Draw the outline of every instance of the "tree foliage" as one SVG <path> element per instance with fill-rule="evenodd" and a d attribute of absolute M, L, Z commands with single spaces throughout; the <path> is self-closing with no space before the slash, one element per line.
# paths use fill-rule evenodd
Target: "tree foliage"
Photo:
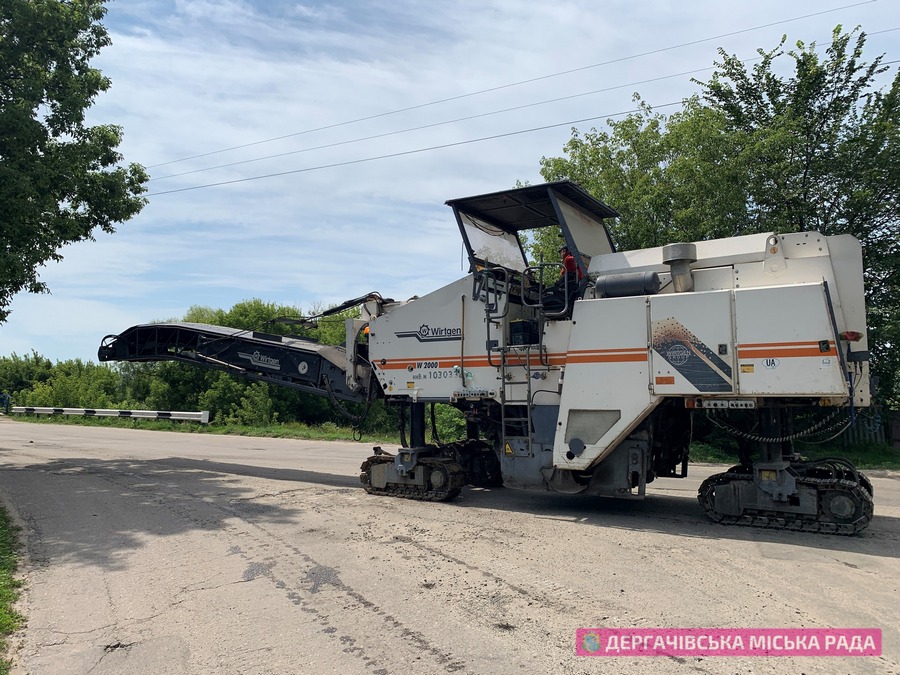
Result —
<path fill-rule="evenodd" d="M 685 101 L 683 110 L 668 117 L 655 112 L 636 95 L 639 111 L 617 121 L 609 121 L 611 132 L 592 130 L 582 135 L 576 129 L 564 149 L 565 157 L 541 159 L 541 173 L 548 180 L 571 179 L 618 210 L 622 217 L 610 227 L 616 247 L 623 250 L 659 246 L 675 241 L 733 236 L 753 231 L 746 219 L 745 199 L 739 162 L 724 162 L 734 151 L 734 141 L 724 131 L 725 120 L 721 113 L 703 104 L 697 96 Z"/>
<path fill-rule="evenodd" d="M 21 357 L 14 353 L 9 357 L 0 359 L 0 393 L 4 392 L 11 395 L 15 398 L 20 392 L 24 392 L 49 380 L 53 371 L 53 363 L 35 352 Z"/>
<path fill-rule="evenodd" d="M 785 39 L 772 51 L 759 50 L 760 60 L 751 67 L 723 51 L 710 82 L 700 82 L 702 95 L 686 100 L 680 111 L 666 118 L 641 102 L 639 112 L 609 123 L 609 131 L 574 132 L 561 157 L 541 159 L 541 171 L 546 180 L 570 178 L 619 210 L 623 217 L 610 229 L 618 248 L 627 249 L 658 246 L 675 241 L 688 241 L 761 232 L 818 231 L 826 235 L 849 233 L 858 238 L 864 248 L 870 345 L 875 373 L 880 377 L 882 401 L 895 401 L 900 375 L 900 273 L 900 73 L 886 87 L 875 88 L 876 79 L 888 70 L 880 56 L 868 63 L 862 60 L 866 34 L 858 30 L 845 34 L 838 25 L 824 54 L 799 41 L 793 50 L 784 51 Z M 793 61 L 793 74 L 782 77 L 777 69 L 786 58 Z"/>
<path fill-rule="evenodd" d="M 96 227 L 107 233 L 139 212 L 145 204 L 143 185 L 148 178 L 141 165 L 118 166 L 123 157 L 116 150 L 122 139 L 122 128 L 112 125 L 86 126 L 84 116 L 98 94 L 109 89 L 111 81 L 89 63 L 111 41 L 101 21 L 106 11 L 103 0 L 5 0 L 0 6 L 0 243 L 0 324 L 6 320 L 11 299 L 18 291 L 47 292 L 47 287 L 38 279 L 37 268 L 51 260 L 61 260 L 60 248 L 69 243 L 90 239 Z"/>
<path fill-rule="evenodd" d="M 56 407 L 84 407 L 107 408 L 115 407 L 119 385 L 119 379 L 115 372 L 108 368 L 76 359 L 57 364 L 46 381 L 35 383 L 29 391 L 21 393 L 15 400 L 17 405 Z"/>

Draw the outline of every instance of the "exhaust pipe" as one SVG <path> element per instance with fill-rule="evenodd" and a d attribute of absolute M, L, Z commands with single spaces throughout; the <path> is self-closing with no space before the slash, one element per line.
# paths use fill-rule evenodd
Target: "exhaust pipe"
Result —
<path fill-rule="evenodd" d="M 695 243 L 676 243 L 663 246 L 663 263 L 670 266 L 675 293 L 690 292 L 694 290 L 694 284 L 690 266 L 697 260 Z"/>

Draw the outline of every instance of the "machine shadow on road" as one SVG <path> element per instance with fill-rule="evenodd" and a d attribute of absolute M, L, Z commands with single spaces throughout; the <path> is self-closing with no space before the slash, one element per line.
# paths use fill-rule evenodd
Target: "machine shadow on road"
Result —
<path fill-rule="evenodd" d="M 175 468 L 194 470 L 207 471 L 276 480 L 280 480 L 296 482 L 306 482 L 335 487 L 360 487 L 360 481 L 358 475 L 345 475 L 298 469 L 275 468 L 215 461 L 172 457 L 153 461 Z"/>
<path fill-rule="evenodd" d="M 23 523 L 31 563 L 39 566 L 61 558 L 78 563 L 116 569 L 124 568 L 128 551 L 143 546 L 147 537 L 171 536 L 197 530 L 216 531 L 226 526 L 226 520 L 237 518 L 260 525 L 298 523 L 305 509 L 303 504 L 286 506 L 269 498 L 275 495 L 304 489 L 301 484 L 312 484 L 346 491 L 359 485 L 358 477 L 174 458 L 155 460 L 102 460 L 86 458 L 69 458 L 24 466 L 0 465 L 6 478 L 2 486 L 6 497 L 20 512 L 49 511 L 52 519 L 62 521 L 62 536 L 55 536 L 52 542 L 44 542 L 42 521 L 28 519 Z M 238 480 L 235 476 L 250 476 L 272 481 L 283 481 L 282 485 L 269 483 L 265 488 Z M 30 505 L 42 500 L 44 509 L 36 509 Z"/>
<path fill-rule="evenodd" d="M 257 524 L 300 524 L 307 505 L 302 500 L 308 484 L 310 495 L 319 487 L 318 500 L 328 500 L 327 490 L 339 493 L 357 492 L 376 509 L 387 497 L 366 495 L 353 475 L 170 457 L 151 460 L 106 460 L 75 458 L 21 466 L 0 465 L 0 470 L 23 478 L 6 482 L 5 490 L 19 503 L 42 499 L 54 500 L 60 518 L 72 519 L 64 539 L 53 541 L 53 556 L 114 569 L 123 565 L 128 550 L 142 546 L 146 536 L 168 536 L 196 530 L 218 531 L 233 517 Z M 455 501 L 429 505 L 442 509 L 471 509 L 532 514 L 535 518 L 580 524 L 588 528 L 610 528 L 706 539 L 778 543 L 817 549 L 893 558 L 900 558 L 900 518 L 877 514 L 870 528 L 857 536 L 848 537 L 718 525 L 707 520 L 689 487 L 669 485 L 642 501 L 518 491 L 501 488 L 466 488 Z M 42 543 L 40 522 L 28 522 L 29 550 L 35 564 L 46 562 L 49 552 Z M 76 503 L 92 510 L 87 524 L 66 512 L 76 510 Z M 245 476 L 275 483 L 264 485 L 241 482 Z M 63 484 L 77 478 L 83 482 L 75 488 Z M 31 490 L 13 488 L 18 484 L 32 486 Z M 59 500 L 67 493 L 69 502 Z M 129 503 L 141 508 L 125 508 Z M 425 508 L 426 504 L 408 503 Z"/>
<path fill-rule="evenodd" d="M 698 503 L 694 492 L 685 490 L 683 494 L 649 493 L 643 501 L 539 492 L 524 492 L 505 489 L 467 488 L 458 500 L 460 507 L 531 513 L 538 518 L 595 527 L 660 533 L 693 538 L 778 543 L 831 551 L 850 552 L 881 557 L 900 558 L 900 518 L 878 515 L 876 504 L 876 515 L 868 529 L 855 536 L 845 536 L 797 532 L 716 524 L 708 519 Z"/>
<path fill-rule="evenodd" d="M 451 506 L 532 513 L 539 518 L 581 523 L 588 526 L 655 532 L 691 537 L 745 541 L 784 543 L 819 549 L 858 553 L 900 559 L 900 518 L 878 514 L 877 504 L 875 518 L 869 528 L 860 534 L 852 537 L 720 525 L 712 522 L 706 517 L 696 499 L 696 488 L 683 483 L 679 478 L 661 481 L 657 491 L 650 491 L 644 500 L 630 500 L 497 488 L 465 488 L 461 496 L 446 505 Z M 171 466 L 280 480 L 305 482 L 334 487 L 361 489 L 357 475 L 342 475 L 315 471 L 275 468 L 179 458 L 159 460 Z M 385 497 L 370 496 L 372 500 Z"/>

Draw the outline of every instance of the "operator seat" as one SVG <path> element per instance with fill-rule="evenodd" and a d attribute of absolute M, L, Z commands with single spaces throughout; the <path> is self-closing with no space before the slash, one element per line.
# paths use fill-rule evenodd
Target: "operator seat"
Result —
<path fill-rule="evenodd" d="M 576 282 L 575 273 L 568 273 L 565 280 L 546 289 L 542 298 L 543 311 L 548 317 L 557 319 L 570 318 L 575 301 L 582 298 L 589 284 L 589 279 L 586 277 Z M 566 295 L 566 288 L 569 293 Z"/>

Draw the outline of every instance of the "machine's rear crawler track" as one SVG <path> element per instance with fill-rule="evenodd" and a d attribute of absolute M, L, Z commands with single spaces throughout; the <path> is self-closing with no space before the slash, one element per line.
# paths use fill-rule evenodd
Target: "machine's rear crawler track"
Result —
<path fill-rule="evenodd" d="M 831 478 L 797 477 L 797 489 L 812 493 L 816 508 L 815 513 L 805 513 L 743 507 L 740 513 L 726 513 L 717 509 L 717 495 L 721 497 L 718 503 L 724 502 L 730 506 L 734 501 L 734 492 L 741 492 L 742 486 L 753 483 L 753 474 L 743 466 L 737 466 L 725 472 L 711 476 L 703 482 L 699 490 L 698 498 L 702 507 L 712 521 L 724 524 L 846 535 L 856 534 L 868 526 L 873 516 L 874 498 L 871 482 L 862 473 L 856 478 Z"/>

